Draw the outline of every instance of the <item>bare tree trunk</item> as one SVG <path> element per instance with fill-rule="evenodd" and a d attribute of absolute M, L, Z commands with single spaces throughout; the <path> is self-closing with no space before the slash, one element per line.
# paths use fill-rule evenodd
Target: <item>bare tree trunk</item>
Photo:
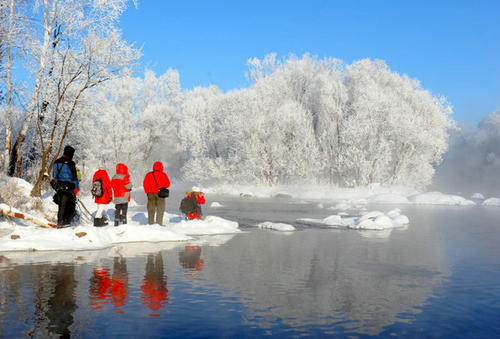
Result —
<path fill-rule="evenodd" d="M 7 99 L 6 97 L 7 105 L 6 128 L 5 146 L 3 160 L 3 169 L 7 174 L 9 162 L 9 155 L 11 151 L 12 131 L 12 118 L 11 114 L 12 106 L 12 79 L 11 75 L 12 69 L 12 29 L 14 17 L 14 8 L 15 0 L 10 0 L 9 16 L 9 20 L 7 36 L 7 51 L 6 49 L 7 57 L 6 64 L 7 80 Z"/>
<path fill-rule="evenodd" d="M 267 147 L 264 147 L 264 151 L 266 156 L 267 168 L 267 177 L 269 186 L 272 186 L 274 181 L 273 165 L 272 158 L 271 154 L 268 152 Z"/>
<path fill-rule="evenodd" d="M 52 146 L 54 143 L 55 137 L 55 132 L 57 125 L 57 120 L 55 120 L 52 130 L 51 135 L 48 146 L 43 152 L 42 156 L 42 160 L 38 176 L 34 186 L 30 194 L 32 196 L 41 196 L 41 187 L 44 181 L 49 178 L 43 174 L 50 173 L 62 149 L 64 141 L 68 131 L 68 128 L 73 116 L 80 98 L 83 93 L 88 87 L 88 82 L 80 90 L 74 99 L 72 104 L 71 109 L 66 119 L 63 131 L 58 141 L 57 150 L 50 163 L 46 170 L 47 162 L 48 158 L 52 150 Z M 41 133 L 41 130 L 38 132 Z"/>
<path fill-rule="evenodd" d="M 17 176 L 21 176 L 22 154 L 22 148 L 36 108 L 38 104 L 42 84 L 44 76 L 44 72 L 47 61 L 47 54 L 50 44 L 50 39 L 55 16 L 57 1 L 59 0 L 53 0 L 49 13 L 48 8 L 48 4 L 49 0 L 44 0 L 44 40 L 40 53 L 40 58 L 38 68 L 38 73 L 36 79 L 33 93 L 27 115 L 20 130 L 14 146 L 11 152 L 8 173 L 12 177 L 16 171 L 17 166 Z"/>

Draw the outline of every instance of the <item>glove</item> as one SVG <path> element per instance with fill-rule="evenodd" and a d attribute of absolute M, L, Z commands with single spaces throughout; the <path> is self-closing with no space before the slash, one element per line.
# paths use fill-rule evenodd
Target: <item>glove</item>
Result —
<path fill-rule="evenodd" d="M 73 191 L 73 192 L 76 197 L 79 191 L 78 187 L 77 189 L 76 187 Z"/>

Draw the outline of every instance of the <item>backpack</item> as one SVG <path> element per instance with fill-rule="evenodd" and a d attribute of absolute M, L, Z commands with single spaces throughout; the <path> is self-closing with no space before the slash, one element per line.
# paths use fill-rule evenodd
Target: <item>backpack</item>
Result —
<path fill-rule="evenodd" d="M 94 197 L 102 197 L 103 195 L 103 193 L 102 182 L 100 178 L 96 180 L 95 180 L 92 185 L 91 192 Z"/>
<path fill-rule="evenodd" d="M 186 197 L 182 199 L 180 205 L 180 211 L 185 214 L 193 213 L 195 211 L 196 207 L 195 202 L 190 198 Z"/>

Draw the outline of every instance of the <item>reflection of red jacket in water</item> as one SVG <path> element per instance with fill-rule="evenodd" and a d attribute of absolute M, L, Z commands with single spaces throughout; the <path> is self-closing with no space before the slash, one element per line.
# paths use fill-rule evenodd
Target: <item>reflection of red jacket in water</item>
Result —
<path fill-rule="evenodd" d="M 201 271 L 203 268 L 204 260 L 200 258 L 201 252 L 201 248 L 198 246 L 185 246 L 184 251 L 179 253 L 179 259 L 184 269 L 194 269 L 197 271 Z"/>
<path fill-rule="evenodd" d="M 94 306 L 94 309 L 102 309 L 103 304 L 107 303 L 107 299 L 109 298 L 109 291 L 111 287 L 111 281 L 109 273 L 109 268 L 105 267 L 101 269 L 95 268 L 93 271 L 93 276 L 90 282 L 90 305 Z"/>
<path fill-rule="evenodd" d="M 114 273 L 111 279 L 108 266 L 101 269 L 95 268 L 93 272 L 93 276 L 91 280 L 90 291 L 90 305 L 94 306 L 95 309 L 102 309 L 104 304 L 113 302 L 115 308 L 118 313 L 123 313 L 125 312 L 120 308 L 125 305 L 125 301 L 128 294 L 127 286 L 128 286 L 127 280 L 128 280 L 126 273 L 118 272 L 118 274 Z"/>
<path fill-rule="evenodd" d="M 142 292 L 142 304 L 147 305 L 151 310 L 156 311 L 165 306 L 168 301 L 167 295 L 168 291 L 163 269 L 163 261 L 161 255 L 158 256 L 154 259 L 152 255 L 147 258 L 146 271 L 141 288 Z M 159 316 L 159 314 L 149 314 L 152 316 Z"/>
<path fill-rule="evenodd" d="M 199 205 L 205 204 L 205 198 L 202 192 L 201 193 L 195 194 L 196 201 L 198 205 L 195 210 L 194 213 L 188 213 L 187 216 L 190 219 L 197 219 L 201 220 L 202 218 L 201 208 Z M 191 195 L 189 194 L 186 196 L 190 199 L 191 199 Z M 191 193 L 194 194 L 194 193 L 195 192 Z M 200 211 L 200 213 L 197 212 Z"/>

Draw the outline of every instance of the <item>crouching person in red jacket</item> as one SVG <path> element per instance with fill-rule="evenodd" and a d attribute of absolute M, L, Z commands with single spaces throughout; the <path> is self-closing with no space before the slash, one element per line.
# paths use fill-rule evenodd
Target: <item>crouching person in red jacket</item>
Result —
<path fill-rule="evenodd" d="M 113 177 L 111 181 L 111 185 L 113 189 L 114 197 L 113 202 L 115 205 L 115 218 L 114 225 L 118 226 L 120 222 L 123 224 L 127 224 L 127 218 L 128 202 L 130 201 L 132 186 L 129 175 L 127 166 L 122 163 L 116 164 L 116 173 Z"/>
<path fill-rule="evenodd" d="M 164 171 L 163 165 L 159 160 L 153 164 L 153 171 L 147 173 L 143 182 L 143 187 L 148 199 L 147 205 L 148 215 L 148 223 L 151 225 L 156 223 L 163 226 L 163 216 L 165 209 L 165 198 L 159 197 L 158 193 L 161 188 L 168 188 L 170 185 L 170 181 L 167 175 Z"/>
<path fill-rule="evenodd" d="M 202 212 L 201 205 L 205 203 L 205 199 L 204 194 L 198 186 L 193 186 L 190 192 L 186 192 L 186 197 L 191 203 L 192 207 L 184 211 L 187 218 L 192 220 L 197 219 L 202 220 Z"/>

